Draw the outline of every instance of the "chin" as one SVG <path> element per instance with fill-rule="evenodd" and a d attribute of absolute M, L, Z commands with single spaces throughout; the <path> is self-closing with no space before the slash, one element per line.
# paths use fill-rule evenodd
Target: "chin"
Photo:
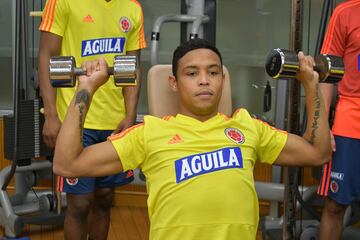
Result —
<path fill-rule="evenodd" d="M 217 113 L 217 109 L 213 107 L 201 107 L 203 108 L 199 108 L 195 109 L 198 111 L 196 111 L 199 115 L 203 116 L 207 116 L 211 115 L 215 113 Z"/>

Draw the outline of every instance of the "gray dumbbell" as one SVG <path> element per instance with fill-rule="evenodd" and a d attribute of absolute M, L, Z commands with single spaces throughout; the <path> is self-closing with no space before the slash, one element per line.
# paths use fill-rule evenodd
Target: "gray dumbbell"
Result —
<path fill-rule="evenodd" d="M 284 49 L 277 48 L 270 51 L 267 57 L 265 65 L 266 71 L 272 78 L 294 78 L 299 68 L 299 61 L 296 52 Z M 335 83 L 341 80 L 344 74 L 344 64 L 342 58 L 337 56 L 331 55 L 321 54 L 314 57 L 315 63 L 314 70 L 319 73 L 319 81 L 327 83 Z"/>
<path fill-rule="evenodd" d="M 62 87 L 74 87 L 76 84 L 76 77 L 80 75 L 85 75 L 85 71 L 81 68 L 77 68 L 75 58 L 71 56 L 56 56 L 50 58 L 49 69 L 50 81 L 53 87 L 57 88 Z M 114 57 L 114 61 L 113 66 L 108 68 L 108 74 L 114 76 L 114 82 L 115 86 L 121 87 L 126 86 L 132 86 L 136 85 L 136 78 L 137 60 L 136 56 L 120 55 Z"/>

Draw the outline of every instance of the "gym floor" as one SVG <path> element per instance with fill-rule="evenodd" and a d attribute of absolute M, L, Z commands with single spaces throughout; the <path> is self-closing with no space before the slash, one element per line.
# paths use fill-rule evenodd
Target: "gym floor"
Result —
<path fill-rule="evenodd" d="M 147 215 L 147 207 L 116 206 L 115 206 L 112 210 L 111 216 L 111 220 L 108 238 L 110 240 L 148 240 L 149 228 L 149 223 Z M 20 237 L 28 237 L 32 240 L 38 240 L 42 239 L 49 240 L 60 240 L 64 239 L 63 227 L 40 225 L 26 225 Z M 0 236 L 3 236 L 3 228 L 0 231 Z"/>
<path fill-rule="evenodd" d="M 139 186 L 134 188 L 131 185 L 127 186 L 123 186 L 116 190 L 114 202 L 114 206 L 111 213 L 111 220 L 108 238 L 110 240 L 148 240 L 149 232 L 149 222 L 146 204 L 146 193 L 142 192 L 144 189 Z M 62 226 L 30 225 L 26 225 L 20 237 L 28 237 L 32 240 L 60 240 L 64 239 L 64 235 Z M 266 215 L 266 207 L 260 207 L 260 213 Z M 262 240 L 261 232 L 258 232 L 256 240 Z M 0 236 L 4 235 L 3 228 L 0 227 Z"/>
<path fill-rule="evenodd" d="M 148 240 L 149 228 L 149 221 L 147 215 L 147 207 L 121 206 L 115 206 L 112 210 L 110 227 L 109 231 L 108 240 Z M 41 225 L 26 225 L 23 232 L 22 237 L 28 237 L 32 240 L 60 240 L 64 239 L 64 236 L 62 227 L 49 226 Z M 258 232 L 256 240 L 260 240 L 262 239 L 260 231 Z M 3 234 L 3 229 L 0 229 L 0 236 L 4 235 Z"/>

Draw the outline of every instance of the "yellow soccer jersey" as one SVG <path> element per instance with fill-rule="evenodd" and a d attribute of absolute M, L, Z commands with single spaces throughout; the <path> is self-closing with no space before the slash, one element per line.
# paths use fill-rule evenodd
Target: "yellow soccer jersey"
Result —
<path fill-rule="evenodd" d="M 123 55 L 128 51 L 141 49 L 146 47 L 143 25 L 143 15 L 141 5 L 135 0 L 112 0 L 108 2 L 104 0 L 92 0 L 91 3 L 86 0 L 48 0 L 44 8 L 43 19 L 41 24 L 39 30 L 53 33 L 62 37 L 61 55 L 66 56 L 75 56 L 78 68 L 84 60 L 98 59 L 100 55 L 104 56 L 110 66 L 113 66 L 113 59 L 115 55 Z M 118 124 L 125 116 L 125 110 L 122 89 L 114 86 L 112 76 L 108 82 L 99 89 L 94 96 L 93 100 L 85 121 L 85 128 L 104 130 L 111 130 L 116 128 Z M 75 88 L 58 88 L 56 105 L 61 122 L 64 118 L 67 110 L 67 107 L 75 93 Z"/>
<path fill-rule="evenodd" d="M 130 169 L 141 168 L 145 174 L 148 193 L 148 208 L 151 225 L 150 234 L 150 239 L 157 240 L 195 239 L 200 240 L 224 240 L 233 239 L 252 240 L 256 238 L 256 234 L 258 222 L 258 201 L 254 185 L 253 168 L 256 160 L 271 164 L 275 161 L 285 144 L 287 137 L 287 133 L 275 129 L 264 123 L 250 117 L 246 110 L 238 110 L 231 119 L 220 114 L 204 122 L 182 115 L 161 119 L 150 116 L 146 116 L 143 124 L 137 125 L 125 132 L 109 138 L 117 152 L 125 170 Z"/>

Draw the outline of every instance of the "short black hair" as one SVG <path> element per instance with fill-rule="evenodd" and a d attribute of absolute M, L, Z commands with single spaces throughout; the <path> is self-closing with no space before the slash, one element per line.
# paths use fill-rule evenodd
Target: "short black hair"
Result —
<path fill-rule="evenodd" d="M 176 77 L 176 75 L 178 68 L 178 63 L 181 58 L 186 54 L 191 51 L 198 49 L 208 49 L 212 51 L 217 54 L 220 60 L 221 66 L 221 68 L 223 64 L 222 61 L 222 57 L 219 51 L 216 47 L 206 40 L 204 39 L 199 38 L 195 38 L 182 43 L 175 50 L 173 54 L 172 65 L 172 71 L 174 76 Z"/>

